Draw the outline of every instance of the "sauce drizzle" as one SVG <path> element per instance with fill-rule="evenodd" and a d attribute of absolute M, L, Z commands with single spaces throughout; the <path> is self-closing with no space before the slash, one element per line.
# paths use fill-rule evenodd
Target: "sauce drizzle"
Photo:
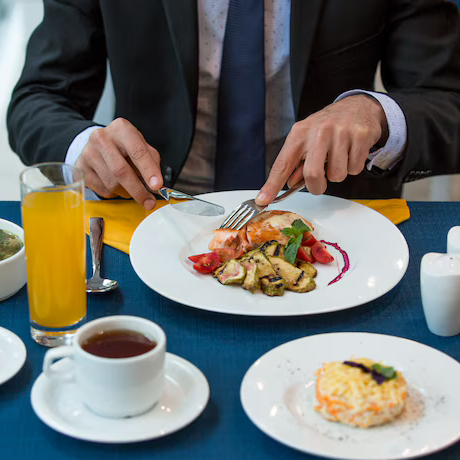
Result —
<path fill-rule="evenodd" d="M 338 276 L 328 283 L 328 286 L 340 280 L 343 276 L 348 270 L 350 265 L 349 262 L 349 258 L 347 252 L 342 249 L 341 249 L 337 243 L 327 242 L 323 240 L 319 241 L 324 244 L 329 245 L 333 247 L 340 252 L 342 256 L 344 261 L 344 265 L 341 271 Z"/>

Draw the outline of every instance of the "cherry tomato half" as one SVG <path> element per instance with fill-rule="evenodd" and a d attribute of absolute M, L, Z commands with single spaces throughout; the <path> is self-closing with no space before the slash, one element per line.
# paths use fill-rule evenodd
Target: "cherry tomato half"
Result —
<path fill-rule="evenodd" d="M 305 246 L 312 247 L 317 241 L 313 235 L 309 232 L 305 232 L 302 239 L 301 246 Z"/>
<path fill-rule="evenodd" d="M 242 249 L 226 248 L 217 248 L 212 251 L 215 253 L 219 256 L 222 262 L 233 259 L 236 259 L 242 256 L 244 252 Z"/>
<path fill-rule="evenodd" d="M 297 253 L 296 257 L 301 260 L 309 263 L 313 263 L 316 261 L 315 260 L 312 254 L 312 250 L 310 247 L 304 246 L 300 246 L 297 252 Z"/>
<path fill-rule="evenodd" d="M 201 273 L 205 274 L 210 273 L 222 264 L 219 256 L 213 252 L 206 254 L 197 262 L 193 266 L 194 269 Z"/>
<path fill-rule="evenodd" d="M 316 242 L 311 249 L 312 254 L 315 259 L 320 263 L 323 264 L 327 264 L 333 261 L 334 259 L 329 253 L 321 242 Z"/>
<path fill-rule="evenodd" d="M 204 253 L 202 254 L 189 256 L 188 259 L 193 262 L 195 263 L 197 262 L 206 255 L 208 254 Z"/>

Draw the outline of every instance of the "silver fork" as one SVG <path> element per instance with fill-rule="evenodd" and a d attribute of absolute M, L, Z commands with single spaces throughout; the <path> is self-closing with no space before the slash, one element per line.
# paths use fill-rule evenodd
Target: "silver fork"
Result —
<path fill-rule="evenodd" d="M 251 219 L 267 208 L 267 206 L 260 206 L 255 203 L 255 199 L 251 199 L 243 202 L 228 215 L 221 225 L 219 229 L 230 229 L 239 230 Z M 282 201 L 289 197 L 290 195 L 299 191 L 305 188 L 305 183 L 301 181 L 293 187 L 274 199 L 272 203 L 277 203 Z"/>

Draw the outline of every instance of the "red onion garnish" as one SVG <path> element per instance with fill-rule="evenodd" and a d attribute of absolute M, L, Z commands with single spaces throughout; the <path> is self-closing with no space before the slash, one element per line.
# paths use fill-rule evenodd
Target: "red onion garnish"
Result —
<path fill-rule="evenodd" d="M 378 372 L 374 369 L 369 368 L 361 363 L 357 363 L 352 361 L 343 361 L 343 364 L 351 367 L 355 367 L 360 369 L 364 372 L 367 373 L 371 373 L 371 376 L 374 381 L 379 385 L 380 385 L 388 379 L 385 376 Z"/>
<path fill-rule="evenodd" d="M 340 280 L 343 276 L 348 270 L 350 265 L 349 262 L 349 258 L 347 252 L 342 249 L 341 249 L 337 243 L 327 242 L 321 239 L 321 243 L 329 245 L 333 247 L 340 252 L 342 256 L 344 261 L 344 265 L 339 275 L 331 281 L 328 284 L 328 286 Z"/>

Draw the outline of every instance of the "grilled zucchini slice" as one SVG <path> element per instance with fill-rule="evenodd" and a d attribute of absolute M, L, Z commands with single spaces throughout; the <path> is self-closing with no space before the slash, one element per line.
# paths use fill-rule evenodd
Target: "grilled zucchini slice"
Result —
<path fill-rule="evenodd" d="M 245 289 L 253 293 L 258 289 L 260 289 L 259 270 L 257 264 L 252 258 L 251 258 L 240 261 L 240 263 L 246 268 L 246 276 L 242 285 L 243 289 Z"/>
<path fill-rule="evenodd" d="M 267 295 L 272 296 L 279 296 L 284 295 L 285 283 L 282 277 L 277 274 L 267 258 L 261 251 L 257 251 L 252 257 L 253 261 L 257 264 L 262 291 Z"/>
<path fill-rule="evenodd" d="M 309 276 L 314 279 L 317 275 L 317 271 L 315 267 L 311 264 L 307 262 L 297 259 L 296 264 L 295 262 L 296 267 L 303 271 Z"/>
<path fill-rule="evenodd" d="M 274 240 L 264 244 L 260 247 L 260 249 L 267 257 L 272 256 L 280 257 L 284 257 L 284 246 Z"/>
<path fill-rule="evenodd" d="M 241 256 L 241 257 L 237 260 L 241 262 L 242 261 L 252 258 L 253 255 L 259 252 L 260 252 L 260 247 L 257 248 L 246 253 Z"/>
<path fill-rule="evenodd" d="M 225 285 L 234 284 L 241 284 L 244 282 L 246 275 L 246 268 L 235 259 L 230 259 L 224 266 L 217 270 L 217 274 L 216 276 L 220 283 Z"/>
<path fill-rule="evenodd" d="M 316 286 L 314 280 L 303 271 L 288 262 L 284 259 L 280 257 L 269 256 L 268 259 L 276 272 L 279 275 L 286 281 L 286 289 L 296 292 L 307 292 L 313 290 Z"/>

